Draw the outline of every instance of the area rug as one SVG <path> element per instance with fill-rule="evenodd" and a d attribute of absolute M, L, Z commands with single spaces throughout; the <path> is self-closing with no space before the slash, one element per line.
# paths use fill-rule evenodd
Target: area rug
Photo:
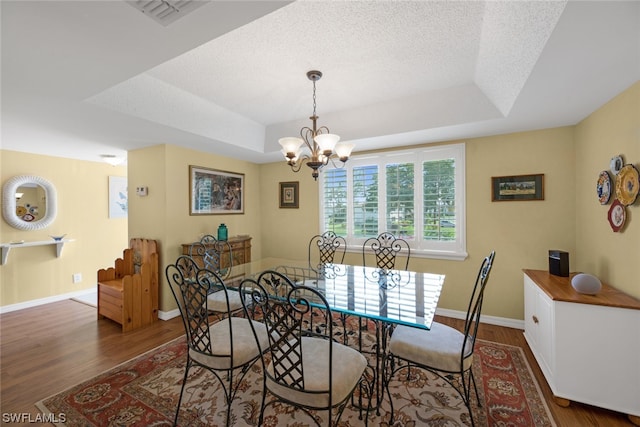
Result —
<path fill-rule="evenodd" d="M 167 426 L 172 425 L 186 363 L 186 344 L 183 338 L 179 338 L 124 363 L 96 377 L 41 401 L 35 405 L 45 414 L 55 415 L 68 426 Z M 475 426 L 556 426 L 522 350 L 518 347 L 478 340 L 473 369 L 477 381 L 481 407 L 473 397 L 473 409 Z M 467 410 L 459 396 L 448 384 L 434 375 L 412 367 L 408 375 L 403 370 L 396 374 L 390 386 L 395 412 L 393 427 L 439 426 L 458 426 L 471 425 Z M 225 426 L 225 410 L 224 399 L 219 382 L 207 370 L 192 368 L 181 406 L 179 426 Z M 241 390 L 233 402 L 231 419 L 234 426 L 257 426 L 262 389 L 261 381 L 262 367 L 257 363 L 242 381 Z M 308 416 L 287 406 L 277 404 L 267 408 L 263 425 L 268 427 L 283 426 L 301 427 L 315 425 Z M 389 427 L 390 407 L 386 393 L 378 415 L 372 410 L 368 416 L 368 425 Z M 365 420 L 359 418 L 361 412 L 349 404 L 340 420 L 340 427 L 365 426 Z M 365 340 L 372 342 L 373 338 L 365 332 Z M 319 411 L 318 416 L 326 420 L 326 415 Z"/>

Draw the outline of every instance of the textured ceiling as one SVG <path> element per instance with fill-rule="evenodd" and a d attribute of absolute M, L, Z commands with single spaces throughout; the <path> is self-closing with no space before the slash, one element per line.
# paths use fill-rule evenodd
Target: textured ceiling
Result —
<path fill-rule="evenodd" d="M 125 3 L 112 1 L 22 2 L 2 1 L 3 148 L 98 160 L 100 153 L 118 153 L 164 142 L 259 162 L 278 160 L 278 137 L 296 135 L 312 113 L 312 85 L 305 75 L 309 69 L 320 69 L 325 76 L 317 83 L 317 111 L 320 125 L 325 125 L 361 150 L 575 124 L 640 77 L 640 7 L 637 2 L 493 1 L 375 1 L 209 2 L 164 27 Z M 45 135 L 58 145 L 40 144 L 36 141 Z"/>

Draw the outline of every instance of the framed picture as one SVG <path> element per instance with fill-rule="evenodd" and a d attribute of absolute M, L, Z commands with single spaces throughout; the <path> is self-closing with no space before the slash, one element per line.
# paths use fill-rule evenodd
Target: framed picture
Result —
<path fill-rule="evenodd" d="M 279 182 L 279 208 L 299 208 L 299 182 Z"/>
<path fill-rule="evenodd" d="M 109 218 L 127 218 L 128 214 L 128 204 L 127 181 L 127 177 L 109 176 L 108 179 L 108 192 L 109 198 L 108 202 L 109 206 Z"/>
<path fill-rule="evenodd" d="M 244 214 L 244 174 L 230 172 L 189 165 L 190 187 L 190 215 L 236 214 Z"/>
<path fill-rule="evenodd" d="M 512 176 L 492 177 L 492 201 L 508 201 L 531 200 L 544 200 L 544 174 L 535 174 L 533 175 L 520 175 Z"/>

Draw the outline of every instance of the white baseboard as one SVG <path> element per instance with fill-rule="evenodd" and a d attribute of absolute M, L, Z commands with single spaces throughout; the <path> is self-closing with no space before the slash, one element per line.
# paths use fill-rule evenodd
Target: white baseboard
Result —
<path fill-rule="evenodd" d="M 0 307 L 0 314 L 2 314 L 14 311 L 38 306 L 49 303 L 56 302 L 81 296 L 97 292 L 96 291 L 96 287 L 95 286 L 82 290 L 53 296 L 44 298 L 27 301 L 20 303 L 12 304 Z"/>
<path fill-rule="evenodd" d="M 179 310 L 177 307 L 176 309 L 169 311 L 163 311 L 159 310 L 158 314 L 158 318 L 161 320 L 169 320 L 173 318 L 177 317 L 181 315 Z"/>
<path fill-rule="evenodd" d="M 513 319 L 491 316 L 481 315 L 481 323 L 485 323 L 500 326 L 524 330 L 524 320 Z M 439 315 L 459 319 L 466 319 L 466 312 L 459 311 L 453 310 L 436 308 L 436 314 Z"/>

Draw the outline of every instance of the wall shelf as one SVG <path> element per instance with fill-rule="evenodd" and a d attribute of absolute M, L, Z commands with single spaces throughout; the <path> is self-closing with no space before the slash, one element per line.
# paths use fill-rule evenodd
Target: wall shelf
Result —
<path fill-rule="evenodd" d="M 58 241 L 54 240 L 23 242 L 18 242 L 0 243 L 1 251 L 1 262 L 0 264 L 4 265 L 7 261 L 10 250 L 14 248 L 19 248 L 36 246 L 55 245 L 56 247 L 56 257 L 60 257 L 63 247 L 65 243 L 74 241 L 76 239 L 63 239 Z"/>

